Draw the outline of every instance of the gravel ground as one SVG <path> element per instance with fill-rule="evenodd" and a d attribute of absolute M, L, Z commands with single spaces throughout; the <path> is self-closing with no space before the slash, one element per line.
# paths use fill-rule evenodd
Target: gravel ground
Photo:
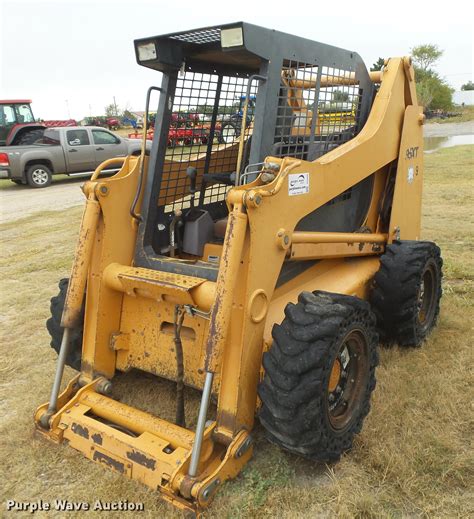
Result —
<path fill-rule="evenodd" d="M 474 134 L 474 121 L 465 121 L 467 122 L 449 123 L 429 123 L 424 125 L 424 137 L 441 137 L 457 135 L 463 135 Z"/>
<path fill-rule="evenodd" d="M 82 204 L 85 200 L 80 187 L 85 179 L 67 179 L 52 183 L 50 187 L 43 189 L 31 189 L 24 186 L 10 186 L 6 189 L 0 189 L 0 222 L 6 222 L 33 214 L 40 211 L 51 210 L 58 210 Z M 437 123 L 425 124 L 424 133 L 426 137 L 442 137 L 446 136 L 474 134 L 474 121 L 457 123 Z"/>
<path fill-rule="evenodd" d="M 51 186 L 46 188 L 34 189 L 23 186 L 13 186 L 0 190 L 0 223 L 10 221 L 32 215 L 37 212 L 51 210 L 59 210 L 74 206 L 83 204 L 85 198 L 80 188 L 85 179 L 68 179 L 53 183 Z"/>

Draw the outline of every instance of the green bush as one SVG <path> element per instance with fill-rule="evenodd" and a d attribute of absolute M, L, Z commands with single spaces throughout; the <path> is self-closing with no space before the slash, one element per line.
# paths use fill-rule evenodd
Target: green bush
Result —
<path fill-rule="evenodd" d="M 423 70 L 415 66 L 415 75 L 417 88 L 418 102 L 426 108 L 433 110 L 441 109 L 442 110 L 448 110 L 452 108 L 452 95 L 454 91 L 437 73 L 432 70 Z"/>

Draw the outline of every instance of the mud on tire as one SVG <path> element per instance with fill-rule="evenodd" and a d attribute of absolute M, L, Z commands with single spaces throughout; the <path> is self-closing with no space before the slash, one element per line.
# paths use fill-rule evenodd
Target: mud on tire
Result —
<path fill-rule="evenodd" d="M 270 441 L 292 452 L 314 460 L 334 461 L 351 448 L 354 436 L 361 430 L 363 421 L 370 408 L 370 397 L 375 385 L 375 368 L 378 362 L 377 346 L 378 338 L 375 329 L 375 318 L 367 302 L 354 297 L 318 291 L 313 293 L 303 292 L 299 297 L 298 304 L 289 303 L 285 309 L 285 318 L 281 324 L 273 327 L 273 344 L 263 357 L 265 373 L 258 392 L 263 404 L 258 415 Z"/>
<path fill-rule="evenodd" d="M 380 268 L 374 278 L 374 284 L 371 296 L 371 302 L 377 318 L 377 323 L 382 342 L 389 343 L 397 343 L 401 346 L 420 346 L 437 322 L 440 300 L 442 293 L 441 283 L 442 275 L 442 260 L 439 247 L 432 242 L 418 241 L 397 241 L 387 246 L 386 251 L 382 256 Z"/>
<path fill-rule="evenodd" d="M 60 279 L 59 286 L 59 291 L 58 295 L 52 298 L 50 307 L 51 317 L 47 320 L 46 325 L 51 338 L 51 346 L 59 355 L 63 332 L 63 328 L 60 326 L 62 314 L 65 302 L 69 280 L 68 278 Z M 70 343 L 69 352 L 66 360 L 66 364 L 75 370 L 80 371 L 81 367 L 82 344 L 83 336 L 83 327 L 81 322 L 78 328 L 72 329 L 70 333 Z M 82 319 L 83 322 L 83 314 Z"/>

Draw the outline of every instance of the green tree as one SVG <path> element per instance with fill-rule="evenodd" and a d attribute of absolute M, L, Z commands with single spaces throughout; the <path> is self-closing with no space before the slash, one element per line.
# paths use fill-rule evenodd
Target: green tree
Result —
<path fill-rule="evenodd" d="M 106 117 L 119 117 L 123 115 L 123 113 L 121 109 L 113 103 L 111 103 L 104 108 Z"/>
<path fill-rule="evenodd" d="M 452 106 L 452 94 L 454 91 L 442 77 L 432 68 L 443 54 L 443 50 L 436 45 L 432 44 L 424 44 L 411 48 L 413 64 L 414 64 L 418 99 L 419 103 L 427 109 L 435 110 L 439 109 L 444 110 L 449 110 Z"/>
<path fill-rule="evenodd" d="M 206 104 L 201 104 L 196 107 L 196 112 L 200 114 L 210 115 L 212 114 L 214 109 L 214 105 Z"/>
<path fill-rule="evenodd" d="M 335 90 L 332 94 L 332 101 L 335 102 L 348 102 L 349 100 L 349 94 L 340 90 Z"/>
<path fill-rule="evenodd" d="M 437 45 L 431 44 L 424 44 L 411 48 L 411 56 L 415 66 L 423 71 L 429 70 L 439 59 L 443 55 L 444 51 L 440 49 Z"/>
<path fill-rule="evenodd" d="M 464 83 L 461 87 L 461 90 L 465 91 L 469 91 L 474 90 L 474 83 L 472 81 L 468 81 L 465 85 Z"/>
<path fill-rule="evenodd" d="M 416 79 L 418 99 L 419 103 L 426 108 L 433 110 L 447 110 L 452 108 L 452 95 L 454 91 L 435 71 L 431 70 L 424 71 L 420 69 L 415 69 L 416 73 Z"/>
<path fill-rule="evenodd" d="M 385 61 L 384 58 L 380 57 L 379 57 L 377 61 L 372 66 L 370 70 L 373 71 L 378 71 L 382 70 Z"/>

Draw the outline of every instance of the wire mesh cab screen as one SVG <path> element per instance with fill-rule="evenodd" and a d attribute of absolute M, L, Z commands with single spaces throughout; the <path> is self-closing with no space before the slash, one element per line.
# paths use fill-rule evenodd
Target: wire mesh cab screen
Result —
<path fill-rule="evenodd" d="M 281 157 L 290 156 L 306 160 L 315 160 L 337 146 L 351 139 L 356 135 L 359 126 L 362 91 L 357 82 L 353 71 L 333 67 L 310 65 L 292 60 L 285 60 L 281 73 L 281 86 L 278 98 L 278 107 L 273 150 L 273 155 Z"/>
<path fill-rule="evenodd" d="M 191 204 L 209 209 L 211 205 L 219 204 L 215 209 L 219 213 L 219 205 L 222 206 L 227 192 L 235 182 L 235 175 L 243 115 L 243 109 L 247 96 L 248 75 L 229 76 L 188 71 L 177 78 L 166 144 L 166 151 L 157 203 L 165 214 L 189 208 Z M 245 139 L 247 141 L 252 131 L 253 109 L 256 102 L 256 84 L 252 84 L 249 95 Z M 197 191 L 194 195 L 194 201 L 189 193 L 190 182 L 185 170 L 191 166 L 197 169 Z"/>

